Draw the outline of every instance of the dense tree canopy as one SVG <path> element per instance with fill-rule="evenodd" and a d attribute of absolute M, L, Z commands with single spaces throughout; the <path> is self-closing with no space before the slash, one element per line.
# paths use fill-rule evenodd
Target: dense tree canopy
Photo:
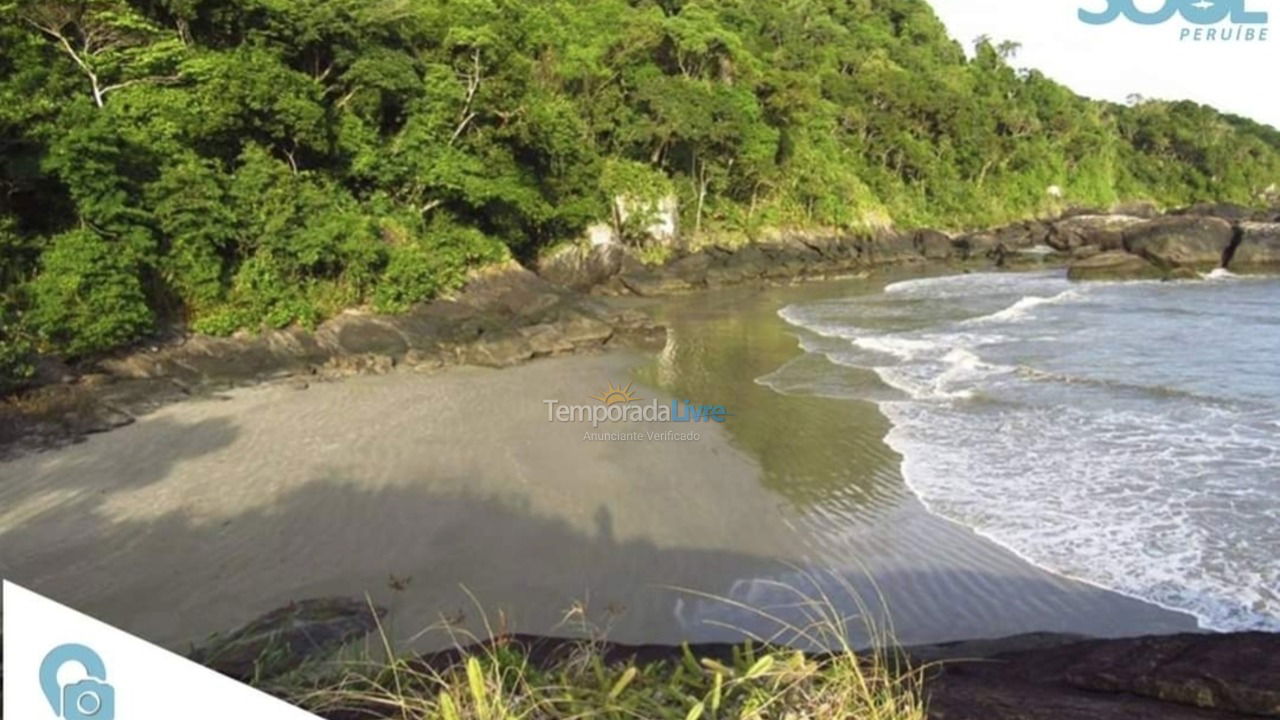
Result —
<path fill-rule="evenodd" d="M 809 225 L 855 228 L 874 224 L 974 226 L 1045 211 L 1053 201 L 1045 188 L 1059 186 L 1066 203 L 1103 205 L 1123 199 L 1250 202 L 1280 178 L 1280 132 L 1190 103 L 1146 102 L 1129 107 L 1086 101 L 1040 74 L 1011 68 L 1018 45 L 981 39 L 970 60 L 922 0 L 0 0 L 0 367 L 20 371 L 31 348 L 77 357 L 125 343 L 165 323 L 183 321 L 206 333 L 311 322 L 353 303 L 396 310 L 454 286 L 477 264 L 530 255 L 608 216 L 611 194 L 678 193 L 685 232 L 752 234 L 764 226 Z"/>

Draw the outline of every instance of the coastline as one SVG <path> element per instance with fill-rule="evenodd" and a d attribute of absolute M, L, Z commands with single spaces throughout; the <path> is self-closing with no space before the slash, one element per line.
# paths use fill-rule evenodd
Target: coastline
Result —
<path fill-rule="evenodd" d="M 804 586 L 799 567 L 819 567 L 857 578 L 847 612 L 881 597 L 903 643 L 916 644 L 1047 630 L 1077 634 L 1115 635 L 1193 631 L 1193 619 L 1035 568 L 970 530 L 926 511 L 897 475 L 899 460 L 882 445 L 888 422 L 871 406 L 851 412 L 857 421 L 854 444 L 834 448 L 828 463 L 863 468 L 866 477 L 848 481 L 870 499 L 865 509 L 831 515 L 815 492 L 832 492 L 833 509 L 845 506 L 843 479 L 828 491 L 760 484 L 791 459 L 751 445 L 745 412 L 731 426 L 708 426 L 693 443 L 600 443 L 583 440 L 590 428 L 547 423 L 544 400 L 585 398 L 658 361 L 648 354 L 606 352 L 543 360 L 504 370 L 459 367 L 426 375 L 401 370 L 296 390 L 284 385 L 234 390 L 217 399 L 168 406 L 128 427 L 58 451 L 28 455 L 3 466 L 16 479 L 1 486 L 0 562 L 11 576 L 68 603 L 175 649 L 294 600 L 324 596 L 358 597 L 367 592 L 392 614 L 387 625 L 406 638 L 451 613 L 466 618 L 469 632 L 482 630 L 468 594 L 527 633 L 553 633 L 574 601 L 591 604 L 594 622 L 625 643 L 740 640 L 710 623 L 744 627 L 752 619 L 714 601 L 657 588 L 683 587 L 752 604 L 778 602 L 770 583 Z M 694 337 L 715 346 L 714 319 L 775 314 L 777 298 L 743 287 L 710 296 L 689 319 L 657 313 L 675 339 L 665 359 L 690 351 L 702 362 L 717 362 Z M 791 399 L 755 385 L 733 399 L 761 420 L 818 403 L 831 418 L 851 415 L 843 402 Z M 788 336 L 757 358 L 766 365 L 799 351 Z M 646 397 L 671 397 L 658 377 L 641 373 L 638 390 Z M 759 369 L 745 365 L 725 385 L 749 384 Z M 837 288 L 813 285 L 774 293 L 829 293 Z M 158 558 L 145 567 L 129 561 L 138 556 Z M 879 283 L 850 281 L 867 292 Z M 674 387 L 702 398 L 702 388 Z M 844 593 L 834 580 L 823 592 Z"/>
<path fill-rule="evenodd" d="M 726 555 L 736 558 L 722 578 L 728 586 L 734 573 L 796 559 L 788 556 L 788 539 L 779 529 L 756 523 L 745 533 L 733 534 L 744 516 L 759 518 L 778 512 L 766 493 L 742 493 L 759 469 L 731 438 L 720 436 L 689 454 L 668 458 L 666 453 L 635 452 L 616 459 L 611 469 L 621 478 L 641 467 L 647 477 L 667 478 L 666 497 L 694 514 L 684 517 L 682 530 L 645 523 L 671 522 L 657 510 L 629 527 L 622 513 L 607 510 L 594 484 L 602 474 L 598 461 L 575 474 L 569 485 L 539 499 L 524 498 L 513 503 L 483 482 L 493 477 L 494 457 L 470 466 L 458 458 L 445 463 L 448 488 L 420 497 L 412 487 L 418 482 L 404 472 L 414 461 L 400 466 L 401 477 L 381 477 L 375 500 L 352 488 L 368 485 L 352 476 L 324 472 L 292 481 L 286 479 L 289 457 L 273 470 L 253 474 L 272 479 L 238 498 L 236 482 L 220 486 L 210 468 L 231 468 L 242 457 L 269 457 L 295 433 L 309 441 L 307 460 L 326 451 L 322 436 L 308 433 L 315 416 L 333 415 L 330 427 L 361 428 L 356 438 L 343 434 L 343 440 L 366 448 L 382 461 L 384 449 L 369 441 L 374 425 L 387 422 L 401 433 L 415 426 L 383 412 L 364 417 L 347 409 L 358 407 L 360 393 L 383 392 L 383 401 L 369 404 L 383 407 L 400 403 L 453 404 L 453 414 L 435 418 L 439 428 L 450 428 L 458 435 L 508 439 L 525 431 L 493 424 L 511 402 L 532 407 L 541 415 L 540 401 L 551 391 L 587 395 L 579 380 L 590 376 L 594 382 L 623 376 L 644 359 L 620 349 L 658 350 L 659 333 L 669 342 L 673 323 L 653 311 L 657 299 L 601 299 L 550 287 L 545 296 L 557 295 L 554 311 L 565 315 L 532 314 L 536 326 L 547 326 L 562 334 L 575 323 L 592 331 L 584 342 L 555 345 L 546 353 L 528 352 L 510 334 L 497 338 L 470 339 L 415 365 L 407 361 L 415 347 L 389 362 L 376 360 L 389 354 L 343 352 L 343 360 L 318 371 L 312 366 L 282 375 L 252 377 L 242 382 L 265 386 L 214 391 L 202 384 L 198 393 L 183 393 L 139 412 L 130 426 L 51 453 L 26 453 L 4 464 L 6 468 L 36 468 L 40 482 L 9 484 L 0 490 L 7 516 L 0 524 L 0 537 L 37 526 L 52 532 L 45 556 L 4 541 L 0 563 L 11 573 L 16 559 L 29 555 L 42 565 L 55 564 L 58 557 L 80 557 L 83 564 L 73 570 L 107 572 L 93 584 L 115 597 L 115 608 L 73 598 L 74 588 L 67 584 L 53 595 L 141 634 L 178 648 L 196 636 L 175 630 L 191 617 L 201 618 L 199 635 L 234 627 L 258 613 L 305 596 L 356 595 L 351 578 L 370 587 L 387 588 L 378 602 L 387 604 L 397 617 L 391 628 L 425 627 L 438 618 L 439 598 L 411 598 L 427 576 L 454 576 L 451 571 L 424 574 L 379 564 L 388 548 L 405 546 L 404 538 L 383 537 L 361 552 L 350 552 L 367 541 L 361 534 L 389 516 L 401 519 L 384 524 L 422 528 L 417 547 L 436 552 L 438 539 L 452 537 L 459 554 L 475 561 L 460 548 L 475 549 L 475 537 L 464 533 L 478 525 L 516 528 L 515 534 L 500 535 L 480 554 L 484 572 L 475 577 L 515 577 L 528 568 L 504 550 L 509 547 L 532 548 L 567 555 L 569 564 L 588 564 L 619 552 L 631 559 L 628 570 L 651 563 L 668 566 L 673 558 L 689 578 L 708 579 L 710 568 L 723 568 Z M 1048 592 L 1010 582 L 995 589 L 1007 597 L 1027 596 L 1033 604 L 1064 594 L 1088 599 L 1071 611 L 1081 617 L 1105 617 L 1119 626 L 1138 628 L 1137 633 L 1171 634 L 1190 630 L 1188 617 L 1149 605 L 1082 582 L 1055 577 Z M 286 592 L 264 594 L 228 613 L 231 597 L 241 598 L 293 569 L 295 558 L 318 557 L 311 567 L 328 562 L 327 577 L 309 577 Z M 975 267 L 913 261 L 889 265 L 824 267 L 823 276 L 875 273 L 876 281 L 885 276 L 914 277 Z M 479 598 L 520 594 L 546 608 L 542 616 L 523 628 L 553 627 L 570 597 L 560 594 L 486 588 L 479 582 L 467 585 Z M 714 294 L 692 296 L 736 313 L 743 307 L 743 298 L 792 283 L 757 276 L 727 284 L 746 287 Z M 164 581 L 147 580 L 120 572 L 129 552 L 158 557 L 175 550 L 178 564 Z M 568 446 L 563 442 L 538 449 L 540 460 L 497 458 L 508 463 L 505 475 L 529 486 L 540 480 L 521 469 L 562 466 Z M 934 545 L 954 548 L 961 554 L 989 542 L 966 528 L 928 512 L 936 522 L 955 525 L 955 535 L 933 535 Z M 477 381 L 495 388 L 479 418 L 460 423 L 463 412 L 458 405 L 476 401 Z M 726 484 L 692 503 L 680 478 L 709 477 Z M 182 582 L 220 588 L 218 596 L 193 600 L 164 595 Z M 549 288 L 547 283 L 522 269 L 511 268 L 502 276 L 521 290 Z M 678 643 L 686 636 L 653 637 L 646 628 L 628 629 L 619 624 L 623 641 Z M 130 597 L 161 597 L 175 609 L 164 618 L 144 608 L 130 608 Z M 159 475 L 134 466 L 126 468 L 130 454 L 153 458 L 158 454 L 171 459 Z M 278 414 L 278 410 L 329 392 L 344 397 L 315 409 Z M 238 428 L 230 418 L 256 402 L 262 422 L 257 428 Z M 434 504 L 435 518 L 449 518 L 449 529 L 436 534 L 417 511 Z M 382 386 L 409 380 L 424 389 L 448 386 L 453 390 L 429 390 L 422 397 Z M 670 546 L 672 538 L 718 538 L 722 544 L 703 547 Z M 172 381 L 171 370 L 124 380 L 151 385 Z M 362 327 L 386 321 L 355 315 L 345 319 L 339 328 Z M 732 495 L 756 510 L 719 507 L 714 497 Z M 204 580 L 184 579 L 178 567 L 208 564 L 195 574 L 215 572 Z M 130 479 L 109 487 L 68 478 L 102 479 L 97 473 Z M 532 517 L 576 503 L 569 517 L 539 517 L 535 524 L 526 522 Z M 1041 256 L 1025 260 L 1028 267 L 1052 267 L 1064 258 Z M 94 517 L 92 525 L 79 532 L 67 532 L 73 517 Z M 83 549 L 98 545 L 129 548 L 97 557 Z M 1004 581 L 1034 578 L 1043 570 L 1022 568 Z M 909 593 L 927 595 L 935 589 L 926 584 L 903 586 Z M 466 363 L 518 368 L 500 371 L 452 366 Z M 235 563 L 266 560 L 248 575 Z M 1063 608 L 1050 600 L 1039 607 L 1049 615 Z M 521 307 L 500 291 L 496 305 Z M 516 444 L 528 450 L 543 443 L 527 437 Z M 609 621 L 613 599 L 595 599 L 605 605 L 605 623 Z M 146 452 L 129 442 L 150 435 Z M 1071 635 L 1125 634 L 1080 629 Z M 322 552 L 304 540 L 324 536 Z M 451 600 L 465 616 L 463 592 Z M 321 503 L 308 500 L 319 482 Z M 991 562 L 991 550 L 979 554 L 979 564 Z M 799 558 L 807 551 L 803 544 L 790 547 Z M 1018 557 L 1011 566 L 999 565 L 1001 573 L 1026 561 Z M 181 467 L 182 478 L 161 476 Z M 408 416 L 419 420 L 439 412 L 434 406 L 431 413 Z M 586 556 L 571 553 L 586 542 Z M 140 367 L 135 356 L 121 367 Z M 830 292 L 829 286 L 814 286 L 813 293 Z M 351 520 L 352 508 L 368 521 Z M 977 633 L 994 639 L 1007 632 Z M 537 355 L 574 357 L 550 357 L 528 364 Z M 483 449 L 472 448 L 471 455 L 484 456 Z M 911 527 L 899 517 L 893 526 Z M 395 584 L 408 584 L 409 591 L 394 589 Z M 569 377 L 575 384 L 553 385 Z M 687 296 L 670 302 L 687 305 Z M 622 504 L 636 508 L 638 498 Z M 200 495 L 190 493 L 208 482 Z M 563 472 L 557 472 L 556 483 L 565 480 Z M 530 336 L 517 332 L 527 346 Z M 63 482 L 43 482 L 61 476 Z M 242 585 L 224 582 L 233 577 Z M 991 266 L 990 257 L 978 265 Z M 344 378 L 345 382 L 316 382 Z M 174 402 L 202 398 L 202 402 Z"/>
<path fill-rule="evenodd" d="M 623 245 L 566 246 L 526 268 L 515 261 L 477 271 L 459 293 L 416 306 L 400 316 L 349 310 L 308 331 L 298 327 L 222 338 L 188 334 L 179 328 L 149 345 L 69 366 L 54 358 L 40 358 L 35 384 L 0 400 L 0 459 L 61 446 L 127 425 L 166 404 L 213 395 L 229 388 L 283 382 L 296 387 L 363 374 L 384 374 L 398 367 L 427 372 L 454 365 L 509 367 L 533 359 L 615 347 L 651 348 L 661 344 L 663 329 L 625 300 L 661 298 L 741 285 L 770 287 L 904 270 L 922 275 L 988 268 L 1015 270 L 1067 267 L 1073 280 L 1182 279 L 1220 268 L 1249 272 L 1280 271 L 1280 211 L 1204 204 L 1160 214 L 1152 205 L 1124 206 L 1115 211 L 1075 210 L 1054 219 L 1029 220 L 989 230 L 952 234 L 930 229 L 845 232 L 834 230 L 770 230 L 745 244 L 707 244 L 677 251 L 667 261 L 649 266 Z"/>
<path fill-rule="evenodd" d="M 614 492 L 626 485 L 596 486 L 601 476 L 598 463 L 590 465 L 570 486 L 533 502 L 505 502 L 481 481 L 493 475 L 474 466 L 447 473 L 458 489 L 483 501 L 474 503 L 445 492 L 432 499 L 437 518 L 451 517 L 453 530 L 431 532 L 431 520 L 417 512 L 427 506 L 413 499 L 418 495 L 394 490 L 405 478 L 383 477 L 382 501 L 370 503 L 368 494 L 349 492 L 357 480 L 334 475 L 311 478 L 292 489 L 282 485 L 279 470 L 261 474 L 272 479 L 254 492 L 285 493 L 284 497 L 306 498 L 305 487 L 319 481 L 328 493 L 336 492 L 328 514 L 315 512 L 325 504 L 292 501 L 272 502 L 262 496 L 250 502 L 261 509 L 246 512 L 243 504 L 237 506 L 235 483 L 222 484 L 207 470 L 237 463 L 238 456 L 267 456 L 279 449 L 279 438 L 294 434 L 309 440 L 307 458 L 320 454 L 324 447 L 315 445 L 313 418 L 327 414 L 313 410 L 271 415 L 273 411 L 297 402 L 312 403 L 315 393 L 335 393 L 356 399 L 383 384 L 398 384 L 381 405 L 420 405 L 432 410 L 417 417 L 441 415 L 439 404 L 404 390 L 405 380 L 424 388 L 447 383 L 452 389 L 430 395 L 440 401 L 485 404 L 485 397 L 496 398 L 503 407 L 525 405 L 533 408 L 525 422 L 544 413 L 539 400 L 558 391 L 551 383 L 558 378 L 572 377 L 558 392 L 580 392 L 584 381 L 591 391 L 600 380 L 625 377 L 634 367 L 653 362 L 650 352 L 628 352 L 615 347 L 612 351 L 579 353 L 574 356 L 544 359 L 506 370 L 458 367 L 421 374 L 404 367 L 381 374 L 353 376 L 341 383 L 319 383 L 304 391 L 285 382 L 254 388 L 240 388 L 223 394 L 225 399 L 169 405 L 117 432 L 92 437 L 88 441 L 57 452 L 30 454 L 17 461 L 24 467 L 62 467 L 63 477 L 78 476 L 85 467 L 123 477 L 131 474 L 112 469 L 112 463 L 129 462 L 125 455 L 138 451 L 129 436 L 144 435 L 170 423 L 169 431 L 157 433 L 147 448 L 164 448 L 175 460 L 166 464 L 170 470 L 182 467 L 188 482 L 166 483 L 163 478 L 134 477 L 123 487 L 107 487 L 81 482 L 77 497 L 53 492 L 31 495 L 25 507 L 16 507 L 0 487 L 5 507 L 24 513 L 31 527 L 59 517 L 95 518 L 95 523 L 117 523 L 128 517 L 121 541 L 103 541 L 102 524 L 90 528 L 76 540 L 82 543 L 129 546 L 131 551 L 162 557 L 162 551 L 145 551 L 148 542 L 167 552 L 178 551 L 179 566 L 206 565 L 195 573 L 230 571 L 235 579 L 245 570 L 234 562 L 262 560 L 259 574 L 250 573 L 243 585 L 225 584 L 222 579 L 194 580 L 175 568 L 164 582 L 149 585 L 145 592 L 129 586 L 127 577 L 110 591 L 121 604 L 99 615 L 131 629 L 137 622 L 121 616 L 132 597 L 165 597 L 165 593 L 187 582 L 220 587 L 219 597 L 205 597 L 195 605 L 172 599 L 177 612 L 203 620 L 201 633 L 225 630 L 243 623 L 256 614 L 307 596 L 358 596 L 352 584 L 341 582 L 353 576 L 378 589 L 374 600 L 398 616 L 387 624 L 392 630 L 424 627 L 440 617 L 411 607 L 420 600 L 411 597 L 437 573 L 390 568 L 384 576 L 381 564 L 390 549 L 400 547 L 396 541 L 375 536 L 370 543 L 376 547 L 355 557 L 352 567 L 341 557 L 359 544 L 376 519 L 389 526 L 404 525 L 414 529 L 409 545 L 438 550 L 438 539 L 469 528 L 476 533 L 471 539 L 492 536 L 495 529 L 517 527 L 515 534 L 498 533 L 492 544 L 467 557 L 483 570 L 476 578 L 491 575 L 513 578 L 531 568 L 507 548 L 534 548 L 552 555 L 567 553 L 586 544 L 586 554 L 603 553 L 598 559 L 621 552 L 630 573 L 648 563 L 680 567 L 692 578 L 705 579 L 711 567 L 720 565 L 727 553 L 750 556 L 745 564 L 734 565 L 734 572 L 746 567 L 765 568 L 784 540 L 765 523 L 748 523 L 750 532 L 740 537 L 719 535 L 723 531 L 743 526 L 743 516 L 762 518 L 779 510 L 761 495 L 755 512 L 744 512 L 738 503 L 731 512 L 714 499 L 731 493 L 739 504 L 744 498 L 744 481 L 760 471 L 735 439 L 716 436 L 692 458 L 687 454 L 665 464 L 667 452 L 626 452 L 613 466 L 619 478 L 648 462 L 645 475 L 672 478 L 669 494 L 682 505 L 663 504 L 661 513 L 647 515 L 649 519 L 628 527 L 624 513 L 587 511 L 600 500 L 582 502 L 582 492 Z M 1032 702 L 1053 718 L 1087 717 L 1218 718 L 1239 716 L 1227 711 L 1205 711 L 1144 696 L 1144 686 L 1197 687 L 1195 678 L 1179 678 L 1177 665 L 1169 666 L 1167 647 L 1186 648 L 1185 652 L 1231 656 L 1257 644 L 1271 642 L 1272 636 L 1238 635 L 1174 636 L 1191 628 L 1174 623 L 1162 630 L 1145 629 L 1165 636 L 1147 641 L 1093 640 L 1080 644 L 1082 633 L 1022 636 L 976 642 L 925 646 L 912 642 L 911 656 L 921 662 L 991 658 L 999 662 L 946 664 L 927 683 L 932 718 L 964 718 L 1040 717 L 1029 713 Z M 682 328 L 678 317 L 663 314 L 648 300 L 640 302 L 661 322 L 666 334 L 685 332 L 685 337 L 700 332 L 698 323 L 710 316 L 741 314 L 754 298 L 776 312 L 777 304 L 768 293 L 832 293 L 834 286 L 823 284 L 762 291 L 752 287 L 735 288 L 700 296 L 694 325 Z M 232 597 L 239 598 L 295 570 L 294 558 L 318 557 L 313 566 L 331 564 L 332 578 L 304 582 L 298 591 L 257 597 L 253 609 L 243 605 L 228 614 Z M 357 406 L 345 401 L 332 403 L 334 422 L 344 428 L 364 428 L 354 437 L 344 430 L 343 442 L 353 442 L 384 462 L 387 457 L 380 447 L 367 445 L 369 425 L 389 422 L 402 435 L 413 426 L 383 412 L 367 419 L 346 410 Z M 1136 617 L 1156 617 L 1166 612 L 1150 605 L 1093 588 L 1084 592 L 1101 600 L 1083 604 L 1082 615 L 1116 617 L 1121 625 L 1133 622 Z M 660 516 L 670 523 L 669 507 L 681 507 L 697 516 L 686 517 L 678 537 L 720 537 L 722 545 L 693 551 L 687 547 L 663 547 L 658 537 L 672 537 L 671 524 L 650 536 L 636 529 Z M 1099 692 L 1097 683 L 1087 678 L 1105 675 L 1105 658 L 1118 656 L 1126 664 L 1140 651 L 1160 660 L 1139 677 L 1124 680 L 1130 686 Z M 674 657 L 683 636 L 662 637 L 643 630 L 623 631 L 620 639 L 645 646 L 635 657 L 643 663 Z M 482 412 L 464 424 L 444 410 L 439 427 L 453 427 L 460 437 L 472 434 L 511 441 L 511 436 L 493 425 L 493 412 Z M 970 530 L 928 512 L 932 521 L 954 526 L 956 533 L 946 536 L 938 545 L 952 545 L 962 554 L 985 542 Z M 509 595 L 519 594 L 555 610 L 547 612 L 541 621 L 554 628 L 568 595 L 556 597 L 526 588 L 506 590 Z M 266 415 L 258 428 L 234 428 L 214 418 L 243 415 L 235 404 L 254 403 L 265 412 L 248 415 Z M 79 579 L 76 585 L 110 586 L 119 581 L 123 565 L 109 566 L 112 562 L 129 564 L 125 553 L 113 554 L 101 570 L 108 574 L 88 584 Z M 690 483 L 679 480 L 708 477 L 729 484 L 708 496 L 689 492 Z M 567 500 L 581 509 L 559 518 L 542 518 L 535 526 L 526 519 L 554 507 L 562 507 Z M 565 444 L 543 448 L 538 468 L 563 464 Z M 477 630 L 475 610 L 467 611 L 465 592 L 454 593 L 462 624 Z M 155 637 L 159 626 L 174 626 L 175 617 L 150 616 L 141 621 L 155 624 L 141 633 Z M 607 621 L 613 599 L 593 594 L 591 601 Z M 297 523 L 301 517 L 318 529 L 325 528 L 321 547 L 304 539 L 318 537 Z M 5 551 L 4 566 L 12 568 L 12 558 L 26 553 L 6 541 L 0 544 Z M 49 549 L 57 557 L 81 555 L 84 549 L 64 546 Z M 845 281 L 869 291 L 888 279 L 878 277 L 870 281 Z M 179 650 L 195 636 L 175 634 L 168 643 Z M 491 597 L 492 590 L 477 583 L 467 585 L 480 598 Z M 520 631 L 532 631 L 536 624 L 523 617 L 513 626 Z M 90 555 L 76 572 L 103 563 L 103 558 Z M 697 644 L 695 650 L 716 658 L 716 646 Z M 563 648 L 568 640 L 554 638 L 534 640 Z M 566 556 L 568 564 L 590 563 L 589 556 Z M 197 414 L 173 425 L 174 417 L 199 408 Z M 225 519 L 199 513 L 220 506 Z M 924 584 L 908 590 L 926 594 L 937 590 Z M 453 540 L 475 550 L 474 541 L 455 536 Z M 408 591 L 388 587 L 395 580 L 407 582 Z M 438 454 L 430 453 L 431 464 L 416 467 L 440 467 Z M 758 543 L 750 553 L 740 552 L 744 541 Z M 1017 592 L 1011 583 L 999 591 L 1012 598 Z M 668 306 L 677 308 L 687 303 L 687 298 L 674 298 Z M 1078 582 L 1054 579 L 1080 593 Z M 236 437 L 253 439 L 249 446 L 235 446 Z M 205 486 L 205 497 L 191 495 L 189 491 Z M 505 558 L 511 565 L 505 569 L 491 560 Z M 284 460 L 281 468 L 297 462 L 298 455 Z M 1043 600 L 1047 595 L 1033 590 L 1029 597 Z M 531 473 L 520 482 L 538 485 Z M 498 617 L 517 619 L 505 613 L 498 602 Z M 144 502 L 147 495 L 162 501 L 159 505 Z M 193 456 L 185 452 L 183 443 L 198 450 Z M 67 462 L 67 453 L 76 453 L 80 459 Z M 943 601 L 954 601 L 954 595 L 942 594 Z M 492 456 L 481 464 L 492 469 Z M 962 605 L 948 608 L 963 615 Z M 556 473 L 557 484 L 565 480 L 563 473 Z M 61 600 L 72 590 L 55 593 Z M 49 527 L 66 528 L 60 520 Z M 539 445 L 546 437 L 541 435 L 532 445 Z M 632 651 L 623 646 L 620 658 Z M 515 464 L 529 466 L 527 457 Z M 910 268 L 901 276 L 915 277 Z M 648 496 L 651 488 L 636 488 Z M 1228 645 L 1213 645 L 1215 637 Z M 714 559 L 708 566 L 697 559 Z M 1040 608 L 1053 612 L 1051 603 Z M 229 547 L 227 538 L 239 538 Z M 188 551 L 193 555 L 184 560 L 182 553 Z M 1233 684 L 1240 679 L 1226 675 Z M 576 433 L 573 442 L 582 446 Z M 153 450 L 139 456 L 154 456 Z M 55 535 L 67 536 L 60 528 Z M 1224 673 L 1217 665 L 1212 672 Z M 1173 680 L 1162 676 L 1173 672 Z M 122 451 L 102 451 L 114 447 Z M 46 489 L 43 482 L 33 484 Z M 726 644 L 718 650 L 728 652 Z"/>

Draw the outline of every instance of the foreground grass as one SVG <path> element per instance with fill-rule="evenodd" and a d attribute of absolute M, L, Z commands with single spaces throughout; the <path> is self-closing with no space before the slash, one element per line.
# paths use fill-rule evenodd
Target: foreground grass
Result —
<path fill-rule="evenodd" d="M 797 604 L 811 620 L 797 625 L 760 612 L 779 623 L 779 636 L 794 644 L 827 649 L 809 654 L 765 641 L 744 643 L 721 661 L 696 655 L 687 645 L 668 659 L 639 664 L 633 660 L 606 662 L 607 646 L 600 638 L 572 642 L 552 657 L 533 661 L 525 646 L 489 629 L 493 641 L 469 645 L 446 660 L 396 657 L 383 634 L 382 660 L 371 657 L 343 661 L 324 673 L 275 691 L 314 713 L 337 720 L 372 718 L 407 720 L 560 720 L 583 718 L 688 720 L 740 718 L 754 720 L 924 720 L 926 714 L 921 692 L 921 672 L 893 650 L 856 651 L 848 644 L 845 621 L 831 613 L 829 604 L 805 600 Z"/>

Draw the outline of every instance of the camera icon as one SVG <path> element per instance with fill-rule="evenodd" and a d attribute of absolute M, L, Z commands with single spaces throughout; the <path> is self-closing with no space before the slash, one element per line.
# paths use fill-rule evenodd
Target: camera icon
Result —
<path fill-rule="evenodd" d="M 62 707 L 64 720 L 111 720 L 114 716 L 114 689 L 111 685 L 90 679 L 64 686 Z"/>
<path fill-rule="evenodd" d="M 64 720 L 114 720 L 115 708 L 114 688 L 106 682 L 106 667 L 100 657 L 90 648 L 77 644 L 67 644 L 55 648 L 46 655 L 41 665 L 39 675 L 41 688 L 55 716 Z M 58 680 L 58 671 L 68 663 L 80 664 L 88 678 L 61 686 Z"/>

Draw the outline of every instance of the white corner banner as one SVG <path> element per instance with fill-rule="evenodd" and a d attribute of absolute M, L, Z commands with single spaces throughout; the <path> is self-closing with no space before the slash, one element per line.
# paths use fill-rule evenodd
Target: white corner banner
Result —
<path fill-rule="evenodd" d="M 252 688 L 7 581 L 3 582 L 3 717 L 17 720 L 169 720 L 180 717 L 186 720 L 226 720 L 233 717 L 257 720 L 314 720 L 318 717 Z"/>

